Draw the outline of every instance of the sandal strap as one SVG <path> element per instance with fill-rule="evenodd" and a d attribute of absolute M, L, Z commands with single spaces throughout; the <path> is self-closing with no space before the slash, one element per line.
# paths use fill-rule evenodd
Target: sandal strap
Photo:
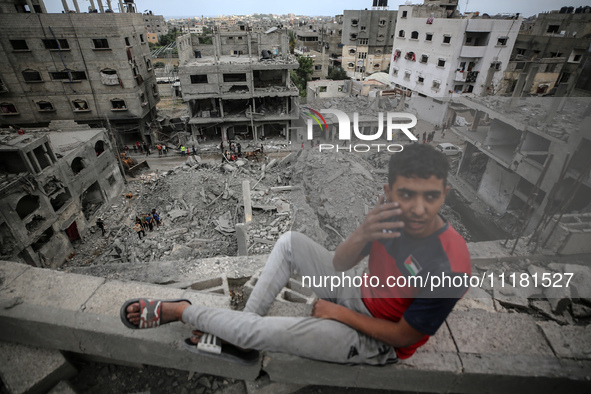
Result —
<path fill-rule="evenodd" d="M 142 329 L 147 328 L 154 328 L 159 326 L 161 322 L 161 311 L 162 307 L 161 300 L 151 300 L 143 298 L 139 300 L 140 310 L 140 322 L 138 328 Z"/>

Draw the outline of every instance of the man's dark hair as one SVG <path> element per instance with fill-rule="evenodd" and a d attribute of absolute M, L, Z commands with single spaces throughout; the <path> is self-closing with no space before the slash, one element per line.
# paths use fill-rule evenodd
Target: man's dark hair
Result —
<path fill-rule="evenodd" d="M 447 177 L 449 169 L 449 164 L 446 156 L 441 152 L 429 145 L 425 144 L 410 144 L 403 147 L 403 151 L 395 153 L 391 156 L 389 163 L 388 180 L 388 184 L 391 188 L 397 177 L 399 175 L 409 178 L 416 177 L 427 179 L 433 175 L 443 180 L 444 188 L 447 184 Z"/>

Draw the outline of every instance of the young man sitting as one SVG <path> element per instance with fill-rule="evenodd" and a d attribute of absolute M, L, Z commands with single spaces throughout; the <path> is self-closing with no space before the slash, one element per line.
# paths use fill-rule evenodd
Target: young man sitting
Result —
<path fill-rule="evenodd" d="M 412 144 L 390 158 L 388 183 L 378 205 L 368 213 L 363 222 L 333 253 L 301 234 L 293 232 L 282 235 L 273 249 L 243 312 L 192 305 L 186 300 L 150 301 L 143 299 L 128 300 L 121 308 L 123 323 L 132 328 L 149 328 L 172 321 L 182 321 L 197 330 L 186 343 L 190 346 L 212 340 L 211 334 L 240 348 L 281 352 L 324 361 L 343 363 L 385 364 L 409 357 L 436 332 L 467 288 L 448 286 L 431 290 L 428 276 L 462 276 L 471 274 L 470 257 L 464 240 L 438 213 L 449 190 L 446 180 L 449 166 L 446 157 L 429 145 Z M 302 276 L 317 277 L 355 275 L 352 269 L 369 254 L 369 276 L 361 286 L 343 286 L 333 289 L 329 286 L 312 288 L 319 298 L 310 317 L 265 317 L 276 296 L 296 270 Z"/>

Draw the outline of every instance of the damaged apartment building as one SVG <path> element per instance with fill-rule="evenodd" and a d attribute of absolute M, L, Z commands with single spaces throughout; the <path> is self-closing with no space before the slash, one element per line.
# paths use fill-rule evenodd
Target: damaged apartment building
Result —
<path fill-rule="evenodd" d="M 461 14 L 458 8 L 458 0 L 424 0 L 423 4 L 413 5 L 400 5 L 398 12 L 390 72 L 390 80 L 397 88 L 407 91 L 410 99 L 406 101 L 412 112 L 424 114 L 424 120 L 437 124 L 441 123 L 447 109 L 447 103 L 451 97 L 466 96 L 481 96 L 498 94 L 504 82 L 504 74 L 523 18 L 518 15 L 490 15 L 477 12 Z"/>
<path fill-rule="evenodd" d="M 558 10 L 543 13 L 524 21 L 514 46 L 512 55 L 505 76 L 505 83 L 501 91 L 505 93 L 513 93 L 516 89 L 523 90 L 525 94 L 536 95 L 555 94 L 555 89 L 560 84 L 568 84 L 566 92 L 560 93 L 570 95 L 575 87 L 583 88 L 576 81 L 590 70 L 583 71 L 583 67 L 591 45 L 591 6 L 574 8 L 565 6 Z M 587 86 L 587 95 L 591 89 Z"/>
<path fill-rule="evenodd" d="M 226 140 L 240 139 L 255 140 L 269 138 L 288 138 L 291 121 L 298 118 L 299 91 L 290 78 L 290 70 L 297 69 L 299 65 L 295 57 L 290 55 L 287 35 L 284 30 L 272 28 L 265 32 L 253 32 L 248 29 L 225 32 L 218 32 L 207 36 L 185 35 L 177 39 L 179 58 L 179 73 L 183 100 L 187 103 L 190 115 L 189 122 L 193 136 Z"/>
<path fill-rule="evenodd" d="M 40 132 L 28 129 L 20 133 L 5 130 L 0 132 L 0 260 L 18 261 L 40 267 L 59 267 L 74 250 L 72 244 L 94 224 L 97 210 L 104 204 L 117 197 L 123 185 L 123 179 L 105 129 L 95 129 L 70 121 L 68 127 L 60 127 L 61 131 Z"/>
<path fill-rule="evenodd" d="M 591 220 L 588 215 L 591 211 L 591 161 L 588 156 L 591 151 L 591 131 L 589 127 L 591 108 L 588 99 L 569 97 L 532 97 L 522 98 L 518 92 L 512 97 L 491 96 L 478 98 L 453 98 L 447 118 L 448 123 L 453 125 L 453 131 L 467 143 L 458 168 L 458 177 L 470 184 L 479 197 L 491 207 L 498 216 L 512 215 L 527 224 L 525 231 L 530 235 L 544 215 L 548 219 L 559 216 L 578 223 L 572 230 L 591 234 Z M 573 221 L 573 215 L 587 213 L 584 222 Z"/>
<path fill-rule="evenodd" d="M 17 127 L 46 127 L 51 121 L 72 119 L 79 123 L 89 124 L 93 127 L 111 127 L 117 131 L 118 142 L 123 145 L 143 140 L 151 144 L 156 138 L 156 104 L 160 102 L 142 14 L 136 12 L 133 0 L 118 1 L 120 12 L 113 12 L 110 1 L 99 0 L 92 2 L 92 9 L 96 3 L 99 8 L 88 13 L 81 13 L 79 1 L 73 0 L 74 9 L 69 9 L 68 2 L 63 1 L 64 13 L 47 13 L 43 0 L 0 0 L 0 23 L 2 30 L 0 41 L 0 125 Z"/>

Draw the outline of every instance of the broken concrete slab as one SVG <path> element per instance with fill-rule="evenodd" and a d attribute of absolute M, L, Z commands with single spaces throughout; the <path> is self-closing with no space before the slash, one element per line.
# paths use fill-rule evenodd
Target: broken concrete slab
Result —
<path fill-rule="evenodd" d="M 461 353 L 486 354 L 523 355 L 543 357 L 553 357 L 553 353 L 537 328 L 534 319 L 529 315 L 513 313 L 490 313 L 480 310 L 473 310 L 469 312 L 454 311 L 449 315 L 447 321 L 451 334 Z"/>
<path fill-rule="evenodd" d="M 544 291 L 544 295 L 549 302 L 551 306 L 553 313 L 558 314 L 562 314 L 572 303 L 571 296 L 570 287 L 559 287 L 549 286 Z"/>
<path fill-rule="evenodd" d="M 66 380 L 75 376 L 77 371 L 65 358 L 58 350 L 52 350 L 4 342 L 0 342 L 0 376 L 6 387 L 10 393 L 45 393 L 62 380 Z"/>
<path fill-rule="evenodd" d="M 564 273 L 572 273 L 573 275 L 569 285 L 571 292 L 573 298 L 577 298 L 591 300 L 591 268 L 586 266 L 571 264 L 566 264 L 564 267 Z"/>
<path fill-rule="evenodd" d="M 464 297 L 458 301 L 455 307 L 455 310 L 462 310 L 481 309 L 485 310 L 489 312 L 495 312 L 494 304 L 492 296 L 489 293 L 482 289 L 477 287 L 470 287 L 468 291 Z"/>
<path fill-rule="evenodd" d="M 0 260 L 0 286 L 7 286 L 15 279 L 30 268 L 30 266 L 25 264 L 17 264 L 13 262 L 4 261 Z"/>
<path fill-rule="evenodd" d="M 306 386 L 299 384 L 294 384 L 278 383 L 270 381 L 269 376 L 265 375 L 252 382 L 245 382 L 246 386 L 246 392 L 249 394 L 290 394 L 296 392 Z"/>
<path fill-rule="evenodd" d="M 558 357 L 575 359 L 580 360 L 591 360 L 591 325 L 583 326 L 561 326 L 554 322 L 538 322 L 537 324 L 542 330 L 550 345 Z"/>
<path fill-rule="evenodd" d="M 236 235 L 238 246 L 237 256 L 248 256 L 248 225 L 244 223 L 239 223 L 235 225 Z"/>

